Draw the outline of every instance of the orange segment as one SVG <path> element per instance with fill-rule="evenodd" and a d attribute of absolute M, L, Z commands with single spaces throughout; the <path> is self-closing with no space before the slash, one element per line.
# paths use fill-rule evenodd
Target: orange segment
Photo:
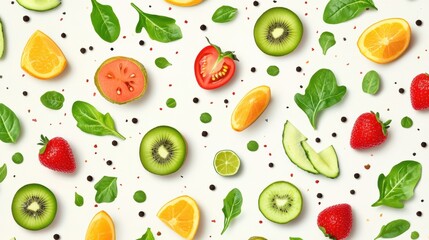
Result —
<path fill-rule="evenodd" d="M 164 0 L 167 2 L 174 5 L 186 7 L 189 6 L 193 6 L 201 3 L 204 0 Z"/>
<path fill-rule="evenodd" d="M 66 59 L 61 50 L 54 41 L 42 32 L 38 30 L 30 37 L 27 43 L 22 54 L 21 61 L 21 66 L 26 72 L 35 77 L 44 80 L 53 78 L 57 76 L 63 72 L 67 64 Z"/>
<path fill-rule="evenodd" d="M 182 196 L 172 200 L 164 205 L 159 211 L 157 215 L 160 220 L 161 220 L 174 231 L 185 239 L 193 240 L 196 233 L 199 225 L 199 209 L 195 200 L 188 196 Z"/>
<path fill-rule="evenodd" d="M 388 63 L 400 57 L 408 47 L 411 39 L 411 30 L 407 21 L 399 18 L 392 18 L 383 20 L 372 25 L 363 32 L 358 41 L 358 46 L 361 53 L 370 60 L 379 63 Z"/>
<path fill-rule="evenodd" d="M 109 215 L 104 211 L 101 211 L 95 215 L 88 227 L 86 234 L 85 240 L 115 240 L 116 238 L 115 233 L 115 229 L 113 221 Z"/>
<path fill-rule="evenodd" d="M 233 129 L 237 131 L 241 131 L 249 127 L 252 123 L 256 121 L 258 117 L 262 114 L 268 105 L 270 101 L 271 95 L 269 86 L 260 86 L 255 88 L 249 92 L 240 100 L 232 114 L 231 119 L 231 125 Z"/>

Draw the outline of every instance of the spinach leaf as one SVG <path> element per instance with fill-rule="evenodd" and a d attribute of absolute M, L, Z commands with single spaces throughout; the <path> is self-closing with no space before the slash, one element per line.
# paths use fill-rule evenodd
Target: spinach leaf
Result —
<path fill-rule="evenodd" d="M 312 125 L 315 130 L 318 113 L 325 109 L 330 107 L 341 101 L 347 90 L 346 86 L 338 86 L 336 80 L 334 73 L 328 69 L 319 69 L 311 78 L 309 84 L 306 89 L 304 95 L 297 93 L 294 98 L 296 103 L 306 114 Z"/>
<path fill-rule="evenodd" d="M 376 71 L 372 70 L 365 74 L 363 81 L 362 82 L 362 90 L 366 93 L 373 95 L 374 95 L 378 92 L 380 85 L 380 77 L 378 73 Z"/>
<path fill-rule="evenodd" d="M 96 191 L 95 201 L 98 203 L 108 203 L 112 202 L 116 199 L 117 195 L 117 178 L 115 177 L 103 176 L 103 178 L 96 183 L 94 187 L 97 192 Z"/>
<path fill-rule="evenodd" d="M 7 175 L 7 166 L 8 165 L 4 164 L 0 167 L 0 183 L 3 182 Z"/>
<path fill-rule="evenodd" d="M 326 32 L 324 32 L 322 33 L 319 39 L 319 43 L 323 51 L 323 54 L 326 55 L 328 49 L 335 45 L 336 43 L 336 41 L 333 33 L 324 31 Z"/>
<path fill-rule="evenodd" d="M 133 198 L 137 203 L 141 203 L 145 202 L 147 197 L 144 191 L 140 190 L 138 191 L 136 191 L 133 196 Z"/>
<path fill-rule="evenodd" d="M 72 107 L 72 113 L 77 122 L 77 127 L 79 128 L 84 132 L 95 135 L 99 136 L 112 135 L 117 137 L 123 140 L 126 138 L 116 131 L 114 121 L 109 113 L 103 114 L 98 111 L 95 107 L 88 103 L 81 101 L 75 101 Z"/>
<path fill-rule="evenodd" d="M 406 220 L 402 219 L 398 219 L 390 222 L 386 225 L 383 225 L 378 235 L 374 240 L 380 238 L 393 238 L 399 236 L 405 232 L 410 228 L 410 223 Z"/>
<path fill-rule="evenodd" d="M 235 188 L 231 190 L 223 201 L 224 203 L 222 210 L 224 214 L 224 227 L 221 233 L 222 235 L 227 229 L 232 219 L 238 216 L 241 212 L 242 201 L 243 201 L 241 192 L 236 188 Z"/>
<path fill-rule="evenodd" d="M 150 38 L 157 41 L 165 43 L 181 39 L 182 37 L 182 33 L 180 28 L 176 23 L 175 25 L 176 20 L 165 16 L 154 15 L 150 14 L 144 12 L 140 9 L 133 3 L 130 4 L 137 10 L 139 16 L 139 20 L 136 27 L 136 33 L 140 33 L 142 30 L 142 28 L 145 28 Z"/>
<path fill-rule="evenodd" d="M 280 71 L 278 67 L 273 65 L 269 66 L 267 69 L 267 73 L 271 76 L 276 76 L 278 75 Z"/>
<path fill-rule="evenodd" d="M 383 205 L 395 208 L 404 208 L 404 201 L 410 199 L 414 194 L 414 190 L 419 181 L 421 177 L 422 171 L 422 167 L 420 163 L 415 161 L 410 160 L 406 160 L 398 164 L 393 167 L 388 175 L 380 174 L 378 180 L 378 185 L 380 197 L 374 204 L 372 204 L 373 207 Z"/>
<path fill-rule="evenodd" d="M 223 23 L 232 21 L 235 17 L 237 15 L 238 9 L 233 7 L 224 5 L 224 6 L 219 7 L 214 13 L 212 16 L 212 21 L 218 23 Z"/>
<path fill-rule="evenodd" d="M 136 240 L 155 240 L 153 233 L 152 233 L 150 228 L 147 228 L 147 229 L 146 233 L 140 238 Z"/>
<path fill-rule="evenodd" d="M 91 0 L 92 4 L 91 21 L 95 31 L 102 39 L 106 41 L 111 43 L 115 41 L 119 37 L 121 28 L 119 21 L 111 6 L 98 3 L 96 0 Z"/>
<path fill-rule="evenodd" d="M 19 137 L 21 131 L 20 122 L 14 112 L 5 105 L 1 103 L 0 104 L 0 140 L 6 143 L 15 143 Z"/>
<path fill-rule="evenodd" d="M 76 192 L 75 193 L 75 205 L 79 207 L 83 206 L 84 202 L 84 198 Z"/>
<path fill-rule="evenodd" d="M 57 110 L 61 109 L 63 106 L 64 100 L 65 100 L 64 96 L 60 93 L 55 91 L 49 91 L 45 93 L 40 97 L 40 100 L 44 106 L 50 109 Z"/>
<path fill-rule="evenodd" d="M 164 57 L 160 57 L 155 60 L 155 64 L 158 68 L 163 69 L 167 67 L 173 65 Z"/>
<path fill-rule="evenodd" d="M 413 120 L 410 117 L 406 116 L 402 118 L 401 123 L 401 124 L 403 128 L 411 128 L 413 124 Z"/>
<path fill-rule="evenodd" d="M 377 10 L 377 9 L 372 0 L 330 0 L 324 9 L 323 18 L 324 21 L 329 24 L 336 24 L 348 21 L 358 16 L 365 10 L 368 8 Z"/>

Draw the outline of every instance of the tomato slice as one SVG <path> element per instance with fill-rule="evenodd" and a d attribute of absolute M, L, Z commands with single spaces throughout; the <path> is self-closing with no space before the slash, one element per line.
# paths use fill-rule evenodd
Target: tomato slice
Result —
<path fill-rule="evenodd" d="M 220 48 L 215 45 L 211 45 L 207 46 L 200 51 L 196 58 L 194 66 L 194 70 L 197 81 L 200 87 L 204 89 L 210 90 L 218 88 L 224 85 L 231 80 L 235 72 L 235 64 L 234 60 L 237 60 L 233 52 L 229 51 L 223 53 Z"/>

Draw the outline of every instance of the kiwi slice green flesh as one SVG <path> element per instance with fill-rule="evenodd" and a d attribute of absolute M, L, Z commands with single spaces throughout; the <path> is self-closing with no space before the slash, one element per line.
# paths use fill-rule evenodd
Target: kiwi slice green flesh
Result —
<path fill-rule="evenodd" d="M 183 164 L 186 157 L 187 150 L 186 149 L 186 143 L 180 132 L 169 126 L 158 126 L 147 132 L 142 139 L 140 146 L 140 159 L 144 168 L 150 172 L 159 175 L 167 175 L 176 172 Z"/>
<path fill-rule="evenodd" d="M 12 213 L 13 217 L 17 224 L 26 229 L 31 230 L 39 230 L 45 228 L 51 224 L 55 218 L 57 210 L 57 203 L 55 195 L 49 189 L 44 186 L 39 184 L 34 183 L 23 186 L 19 189 L 15 195 L 12 202 Z"/>
<path fill-rule="evenodd" d="M 268 10 L 261 15 L 256 22 L 254 28 L 254 39 L 259 49 L 266 54 L 274 56 L 283 56 L 288 54 L 295 50 L 301 41 L 303 33 L 303 26 L 299 17 L 291 10 L 283 7 L 276 7 Z"/>
<path fill-rule="evenodd" d="M 279 181 L 271 184 L 263 190 L 259 197 L 259 209 L 264 216 L 269 220 L 276 223 L 284 224 L 289 222 L 293 220 L 298 217 L 301 212 L 302 208 L 302 197 L 301 193 L 297 187 L 292 184 L 288 182 L 283 181 Z"/>

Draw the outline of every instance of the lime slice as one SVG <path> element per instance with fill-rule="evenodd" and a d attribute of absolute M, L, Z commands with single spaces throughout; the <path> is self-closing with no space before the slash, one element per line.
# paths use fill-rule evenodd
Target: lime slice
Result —
<path fill-rule="evenodd" d="M 218 152 L 217 152 L 214 159 L 214 167 L 217 173 L 222 176 L 231 176 L 235 175 L 238 171 L 240 167 L 240 159 L 236 153 L 230 150 L 222 150 Z"/>

